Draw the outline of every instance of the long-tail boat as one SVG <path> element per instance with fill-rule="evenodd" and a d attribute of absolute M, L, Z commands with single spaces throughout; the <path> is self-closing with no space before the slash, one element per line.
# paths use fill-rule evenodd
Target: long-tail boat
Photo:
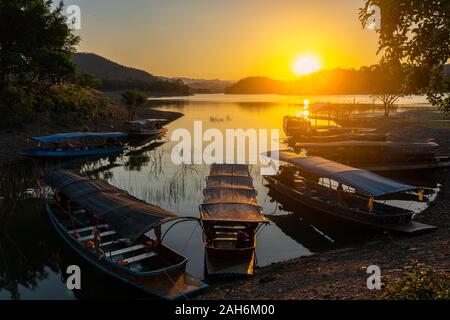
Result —
<path fill-rule="evenodd" d="M 304 117 L 299 117 L 285 116 L 283 122 L 283 127 L 286 135 L 297 142 L 319 142 L 342 141 L 356 140 L 357 141 L 387 141 L 389 134 L 374 133 L 375 129 L 370 128 L 352 127 L 326 126 L 313 126 L 310 121 L 310 120 Z"/>
<path fill-rule="evenodd" d="M 409 233 L 416 233 L 430 230 L 436 228 L 413 220 L 414 211 L 395 206 L 386 202 L 386 198 L 393 199 L 392 195 L 416 191 L 419 200 L 424 200 L 424 192 L 423 188 L 405 184 L 383 177 L 368 171 L 347 166 L 319 157 L 304 157 L 290 151 L 277 151 L 264 154 L 272 158 L 290 164 L 286 167 L 282 167 L 278 174 L 274 176 L 265 176 L 269 188 L 273 188 L 295 201 L 324 213 L 338 218 L 372 227 Z"/>
<path fill-rule="evenodd" d="M 124 131 L 132 138 L 138 138 L 158 136 L 163 135 L 169 130 L 163 126 L 170 121 L 167 119 L 140 119 L 126 122 L 124 126 Z"/>
<path fill-rule="evenodd" d="M 36 158 L 57 158 L 55 159 L 99 156 L 103 156 L 121 153 L 126 149 L 125 144 L 118 140 L 127 136 L 127 133 L 117 132 L 75 132 L 71 133 L 62 133 L 53 135 L 36 137 L 31 137 L 30 139 L 37 142 L 38 144 L 37 148 L 29 149 L 22 151 L 20 155 Z M 96 140 L 94 142 L 90 140 Z"/>
<path fill-rule="evenodd" d="M 253 182 L 247 165 L 229 164 L 213 164 L 210 170 L 210 174 L 207 178 L 207 185 L 204 191 L 204 200 L 200 208 L 200 217 L 204 232 L 205 254 L 205 270 L 208 276 L 248 276 L 253 274 L 255 261 L 256 236 L 259 226 L 267 222 L 257 201 L 257 194 L 253 186 Z"/>
<path fill-rule="evenodd" d="M 300 143 L 296 143 L 294 147 L 296 151 L 303 149 L 307 150 L 308 155 L 319 156 L 324 156 L 328 159 L 352 166 L 372 171 L 392 171 L 413 170 L 430 169 L 450 166 L 450 156 L 438 156 L 439 144 L 433 141 L 421 142 L 397 142 L 353 141 L 340 141 L 342 142 Z"/>
<path fill-rule="evenodd" d="M 50 220 L 56 231 L 69 246 L 82 257 L 96 267 L 108 274 L 124 282 L 164 299 L 179 299 L 187 297 L 205 288 L 205 284 L 191 276 L 185 270 L 188 259 L 162 243 L 163 239 L 159 236 L 161 224 L 176 220 L 178 216 L 159 207 L 146 203 L 115 187 L 102 180 L 94 180 L 83 177 L 72 171 L 66 170 L 59 170 L 51 173 L 43 178 L 47 185 L 56 190 L 54 199 L 47 201 L 46 206 Z M 147 235 L 151 230 L 155 230 L 155 237 Z"/>

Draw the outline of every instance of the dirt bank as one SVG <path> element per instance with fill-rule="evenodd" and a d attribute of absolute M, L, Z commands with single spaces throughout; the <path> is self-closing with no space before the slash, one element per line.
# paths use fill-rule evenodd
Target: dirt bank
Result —
<path fill-rule="evenodd" d="M 5 130 L 0 127 L 0 168 L 28 160 L 20 156 L 19 153 L 21 150 L 34 146 L 28 141 L 27 137 L 46 135 L 62 132 L 69 132 L 82 131 L 86 129 L 95 131 L 95 125 L 85 121 L 78 125 L 68 124 L 50 124 L 37 121 L 38 122 L 24 125 L 24 127 L 16 130 Z M 114 101 L 110 106 L 112 110 L 113 117 L 99 124 L 97 131 L 121 131 L 123 122 L 121 119 L 124 112 L 123 107 Z M 158 110 L 153 108 L 145 108 L 137 111 L 136 118 L 164 118 L 173 121 L 184 115 L 182 113 Z"/>
<path fill-rule="evenodd" d="M 449 274 L 449 259 L 450 169 L 423 173 L 435 178 L 443 186 L 436 200 L 415 219 L 421 222 L 438 226 L 437 230 L 431 233 L 413 236 L 407 236 L 388 233 L 380 234 L 374 241 L 311 256 L 274 264 L 263 268 L 257 268 L 254 278 L 223 284 L 215 285 L 198 298 L 203 299 L 373 299 L 381 292 L 368 290 L 366 284 L 368 275 L 366 271 L 369 265 L 378 265 L 381 269 L 382 275 L 395 274 L 412 259 L 424 262 L 437 269 Z M 390 132 L 395 139 L 423 141 L 433 138 L 441 144 L 441 154 L 450 154 L 450 124 L 434 121 L 441 116 L 425 111 L 411 111 L 394 120 L 378 121 L 370 124 L 381 132 Z"/>

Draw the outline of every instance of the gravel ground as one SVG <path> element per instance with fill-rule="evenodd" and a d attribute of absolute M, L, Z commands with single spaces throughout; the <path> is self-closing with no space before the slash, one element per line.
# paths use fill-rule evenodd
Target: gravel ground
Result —
<path fill-rule="evenodd" d="M 421 222 L 437 226 L 436 231 L 420 235 L 409 236 L 387 233 L 382 234 L 374 242 L 358 244 L 354 246 L 274 264 L 263 268 L 256 269 L 255 275 L 250 279 L 215 285 L 198 298 L 203 299 L 374 299 L 381 291 L 367 289 L 366 283 L 368 276 L 366 270 L 369 265 L 378 265 L 381 269 L 382 275 L 395 274 L 401 271 L 401 268 L 411 260 L 424 262 L 436 269 L 449 274 L 449 233 L 450 197 L 450 170 L 444 169 L 437 171 L 429 172 L 425 174 L 434 176 L 443 186 L 436 200 L 415 219 Z M 450 154 L 450 125 L 437 125 L 429 119 L 436 119 L 436 114 L 423 111 L 407 112 L 398 119 L 371 123 L 382 132 L 391 132 L 394 139 L 423 141 L 433 138 L 441 144 L 441 154 Z"/>

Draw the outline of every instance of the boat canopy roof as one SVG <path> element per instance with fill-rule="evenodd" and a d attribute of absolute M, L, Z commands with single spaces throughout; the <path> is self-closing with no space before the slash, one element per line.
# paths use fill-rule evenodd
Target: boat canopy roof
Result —
<path fill-rule="evenodd" d="M 247 204 L 258 205 L 256 197 L 256 191 L 251 189 L 227 188 L 206 188 L 203 193 L 204 193 L 204 199 L 203 204 L 214 204 L 227 202 Z"/>
<path fill-rule="evenodd" d="M 440 146 L 435 142 L 430 141 L 428 142 L 394 142 L 372 141 L 340 141 L 338 142 L 334 142 L 312 143 L 300 143 L 299 146 L 307 148 L 310 147 L 327 147 L 331 148 L 342 147 L 371 147 L 396 148 L 400 149 L 405 148 L 421 149 L 428 150 L 435 150 Z"/>
<path fill-rule="evenodd" d="M 129 124 L 139 125 L 143 126 L 147 124 L 154 123 L 161 123 L 170 121 L 167 119 L 137 119 L 139 120 L 128 121 Z"/>
<path fill-rule="evenodd" d="M 91 137 L 114 138 L 124 137 L 128 135 L 126 133 L 118 132 L 103 132 L 101 133 L 97 132 L 98 133 L 91 132 L 74 132 L 72 133 L 62 133 L 53 135 L 37 137 L 32 137 L 32 139 L 40 142 L 47 143 L 53 143 L 69 139 L 80 138 Z"/>
<path fill-rule="evenodd" d="M 211 176 L 207 177 L 207 184 L 209 188 L 231 188 L 248 189 L 252 190 L 253 188 L 253 181 L 251 177 L 232 176 L 228 176 L 224 175 L 225 176 Z"/>
<path fill-rule="evenodd" d="M 249 167 L 248 165 L 240 164 L 212 164 L 210 170 L 210 176 L 225 176 L 246 177 L 250 177 Z"/>
<path fill-rule="evenodd" d="M 259 206 L 252 205 L 240 203 L 218 203 L 216 204 L 203 204 L 201 207 L 201 220 L 206 221 L 227 221 L 232 222 L 255 223 L 262 223 L 266 221 Z"/>
<path fill-rule="evenodd" d="M 378 175 L 366 170 L 355 168 L 338 163 L 319 157 L 307 157 L 301 156 L 291 151 L 276 151 L 264 154 L 269 157 L 289 163 L 302 170 L 322 177 L 327 177 L 353 188 L 362 194 L 374 197 L 395 193 L 419 189 L 419 187 L 401 183 L 395 181 Z"/>
<path fill-rule="evenodd" d="M 266 221 L 260 207 L 257 202 L 257 194 L 254 188 L 248 165 L 222 164 L 215 164 L 211 166 L 210 175 L 207 179 L 207 186 L 204 192 L 204 200 L 201 206 L 201 219 L 204 221 L 218 221 L 241 222 L 258 223 Z"/>
<path fill-rule="evenodd" d="M 49 186 L 58 190 L 85 210 L 106 221 L 120 235 L 131 239 L 135 239 L 151 230 L 156 226 L 174 219 L 178 218 L 178 216 L 157 206 L 149 204 L 132 196 L 125 191 L 117 188 L 101 180 L 94 180 L 81 176 L 74 172 L 69 170 L 61 170 L 50 173 L 43 179 Z"/>

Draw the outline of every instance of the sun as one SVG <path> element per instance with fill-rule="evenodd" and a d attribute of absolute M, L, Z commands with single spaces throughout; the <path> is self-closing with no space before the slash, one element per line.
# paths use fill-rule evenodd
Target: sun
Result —
<path fill-rule="evenodd" d="M 306 75 L 319 70 L 322 68 L 322 64 L 320 60 L 317 56 L 313 55 L 304 55 L 295 59 L 295 60 L 292 65 L 292 72 L 298 76 Z"/>

